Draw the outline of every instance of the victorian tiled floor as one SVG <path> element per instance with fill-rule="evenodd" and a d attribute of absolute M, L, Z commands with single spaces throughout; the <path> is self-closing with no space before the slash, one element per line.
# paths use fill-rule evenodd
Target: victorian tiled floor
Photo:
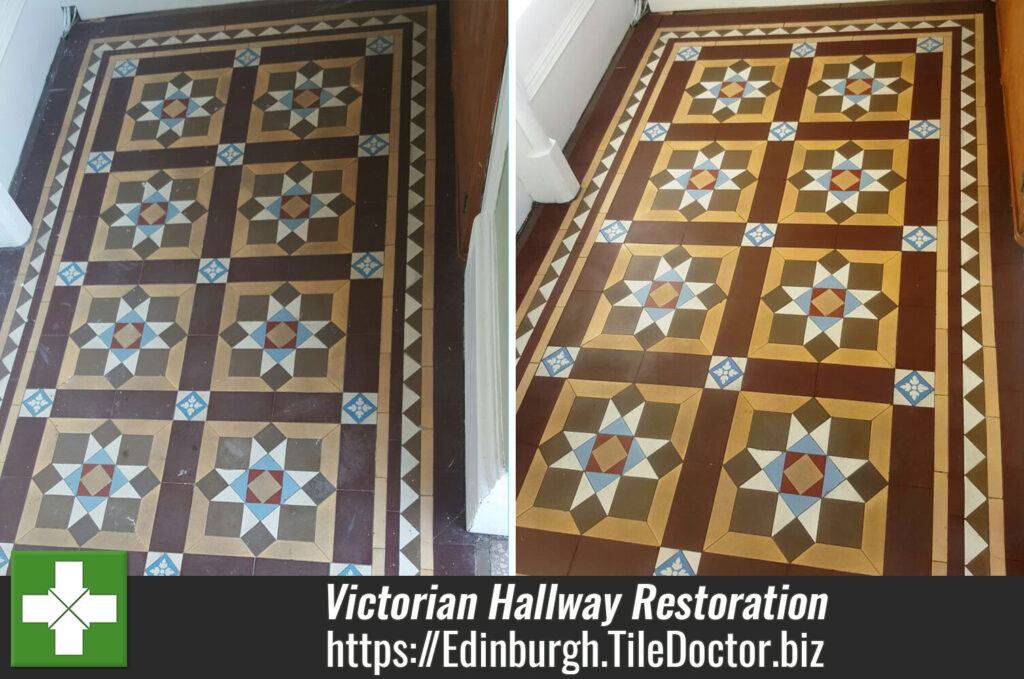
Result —
<path fill-rule="evenodd" d="M 257 4 L 241 23 L 232 9 L 79 24 L 63 51 L 17 198 L 35 224 L 3 326 L 0 479 L 0 556 L 15 548 L 127 549 L 135 573 L 473 573 L 473 539 L 460 530 L 462 397 L 456 387 L 434 409 L 434 348 L 446 354 L 438 366 L 461 385 L 461 274 L 451 232 L 450 110 L 436 88 L 447 76 L 446 37 L 434 5 L 346 8 L 345 3 Z M 445 453 L 434 456 L 435 411 L 437 423 Z"/>
<path fill-rule="evenodd" d="M 969 2 L 752 13 L 649 15 L 628 37 L 571 145 L 570 161 L 583 186 L 575 203 L 538 209 L 518 253 L 518 571 L 522 573 L 719 574 L 724 573 L 997 574 L 1024 570 L 1020 518 L 1019 445 L 1019 431 L 1020 399 L 999 392 L 1021 388 L 1020 358 L 996 346 L 1020 347 L 1022 307 L 1006 312 L 1024 284 L 1024 261 L 1011 243 L 995 35 L 990 4 Z M 1006 272 L 1002 289 L 993 270 Z"/>

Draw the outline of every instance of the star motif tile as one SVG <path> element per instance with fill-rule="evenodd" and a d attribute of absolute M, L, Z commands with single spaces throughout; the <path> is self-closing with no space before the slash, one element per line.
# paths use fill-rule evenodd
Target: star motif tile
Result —
<path fill-rule="evenodd" d="M 621 248 L 584 337 L 583 346 L 614 349 L 668 351 L 708 355 L 712 353 L 739 248 L 722 246 L 667 246 L 630 243 Z"/>
<path fill-rule="evenodd" d="M 348 308 L 348 281 L 227 284 L 221 330 L 214 363 L 213 386 L 215 390 L 295 391 L 340 392 L 343 385 L 344 342 Z"/>
<path fill-rule="evenodd" d="M 185 550 L 191 553 L 242 556 L 255 556 L 329 562 L 333 553 L 335 501 L 339 438 L 339 425 L 309 424 L 207 423 L 204 432 Z"/>
<path fill-rule="evenodd" d="M 782 396 L 741 392 L 703 551 L 822 567 L 865 573 L 882 572 L 889 463 L 889 438 L 892 425 L 892 406 L 800 396 Z"/>
<path fill-rule="evenodd" d="M 700 552 L 662 547 L 659 551 L 653 575 L 660 576 L 693 576 L 697 574 L 701 555 Z"/>
<path fill-rule="evenodd" d="M 580 350 L 580 347 L 549 347 L 544 353 L 538 366 L 538 375 L 549 377 L 565 378 L 569 376 Z"/>
<path fill-rule="evenodd" d="M 192 71 L 135 77 L 126 112 L 127 118 L 121 132 L 118 149 L 148 149 L 215 144 L 218 140 L 230 78 L 231 69 Z"/>
<path fill-rule="evenodd" d="M 86 286 L 82 288 L 72 323 L 72 329 L 60 376 L 60 387 L 65 388 L 175 389 L 183 358 L 187 330 L 191 316 L 194 287 L 186 285 L 145 285 L 141 286 Z"/>
<path fill-rule="evenodd" d="M 675 116 L 674 123 L 697 122 L 757 122 L 771 120 L 785 74 L 788 59 L 752 59 L 698 61 L 694 68 Z"/>
<path fill-rule="evenodd" d="M 75 548 L 126 549 L 146 551 L 152 529 L 170 429 L 168 422 L 141 420 L 70 420 L 50 419 L 45 430 L 19 529 L 18 543 L 43 544 Z"/>
<path fill-rule="evenodd" d="M 90 256 L 91 261 L 122 261 L 126 259 L 191 259 L 201 254 L 214 175 L 210 168 L 198 168 L 122 173 L 112 173 L 108 181 Z"/>
<path fill-rule="evenodd" d="M 811 249 L 774 248 L 766 275 L 761 302 L 748 353 L 751 357 L 892 367 L 895 361 L 900 259 L 899 253 L 880 251 L 827 251 Z"/>
<path fill-rule="evenodd" d="M 816 57 L 813 62 L 801 117 L 805 121 L 844 121 L 909 120 L 915 59 L 913 55 L 894 54 L 890 55 Z"/>
<path fill-rule="evenodd" d="M 145 565 L 143 572 L 144 576 L 177 576 L 181 575 L 181 565 L 183 554 L 179 553 L 153 552 L 148 552 Z"/>
<path fill-rule="evenodd" d="M 364 60 L 360 58 L 343 58 L 279 64 L 261 64 L 257 73 L 256 89 L 249 129 L 248 141 L 272 141 L 358 134 Z"/>
<path fill-rule="evenodd" d="M 733 141 L 705 142 L 667 142 L 663 144 L 634 220 L 643 219 L 675 221 L 746 221 L 757 182 L 756 176 L 767 142 Z"/>
<path fill-rule="evenodd" d="M 351 252 L 354 224 L 356 185 L 356 163 L 351 158 L 327 161 L 312 161 L 245 166 L 232 247 L 232 256 L 268 256 L 286 254 L 320 254 Z"/>
<path fill-rule="evenodd" d="M 902 225 L 905 204 L 908 142 L 897 140 L 865 140 L 856 142 L 826 141 L 799 141 L 795 143 L 778 222 L 874 225 Z"/>
<path fill-rule="evenodd" d="M 520 493 L 519 525 L 645 544 L 658 544 L 664 531 L 668 508 L 674 492 L 699 395 L 699 390 L 610 383 L 600 383 L 569 379 L 565 383 Z"/>

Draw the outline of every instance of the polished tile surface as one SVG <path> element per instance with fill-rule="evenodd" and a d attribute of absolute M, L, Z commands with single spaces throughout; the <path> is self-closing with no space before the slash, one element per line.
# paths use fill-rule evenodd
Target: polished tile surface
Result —
<path fill-rule="evenodd" d="M 150 575 L 253 573 L 413 574 L 434 572 L 434 490 L 455 487 L 454 479 L 434 480 L 435 191 L 450 190 L 448 154 L 437 152 L 438 104 L 438 11 L 431 5 L 331 14 L 255 4 L 253 18 L 195 28 L 197 13 L 159 15 L 153 32 L 114 33 L 120 21 L 80 25 L 71 38 L 82 56 L 60 66 L 73 95 L 59 117 L 58 142 L 43 183 L 34 225 L 4 323 L 0 456 L 0 559 L 21 546 L 128 550 L 133 568 Z M 444 572 L 467 575 L 475 570 L 450 543 L 464 538 L 460 532 L 438 551 Z M 461 474 L 461 427 L 444 435 L 448 469 Z M 459 518 L 449 511 L 460 494 L 444 499 L 442 529 Z M 445 396 L 455 414 L 461 413 L 461 393 Z M 442 299 L 461 300 L 448 283 Z M 444 351 L 454 353 L 446 326 Z M 437 272 L 447 280 L 460 270 Z"/>
<path fill-rule="evenodd" d="M 996 351 L 989 237 L 987 134 L 985 119 L 986 64 L 978 60 L 993 40 L 979 3 L 975 12 L 955 10 L 902 20 L 848 8 L 849 19 L 822 20 L 820 10 L 792 11 L 780 23 L 756 24 L 737 13 L 716 18 L 652 14 L 632 33 L 590 115 L 577 131 L 569 161 L 585 170 L 581 195 L 567 210 L 543 207 L 519 258 L 518 363 L 518 571 L 527 574 L 602 573 L 682 575 L 728 573 L 988 574 L 1006 572 Z"/>

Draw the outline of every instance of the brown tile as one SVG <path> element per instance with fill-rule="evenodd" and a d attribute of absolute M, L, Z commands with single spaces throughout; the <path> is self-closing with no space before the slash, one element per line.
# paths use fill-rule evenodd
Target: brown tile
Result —
<path fill-rule="evenodd" d="M 899 308 L 898 317 L 896 358 L 896 367 L 909 369 L 934 371 L 936 366 L 935 325 L 935 311 L 925 307 L 908 306 Z M 944 361 L 947 357 L 941 357 Z"/>
<path fill-rule="evenodd" d="M 119 391 L 114 391 L 114 401 L 110 417 L 134 419 L 171 419 L 173 415 L 176 397 L 176 392 L 144 391 Z"/>
<path fill-rule="evenodd" d="M 164 466 L 163 481 L 169 483 L 189 484 L 195 482 L 196 468 L 198 461 L 204 425 L 202 422 L 175 421 L 171 424 L 171 428 L 167 454 Z"/>
<path fill-rule="evenodd" d="M 3 474 L 0 478 L 0 505 L 6 509 L 0 513 L 0 540 L 13 543 L 17 535 L 17 530 L 28 489 L 31 479 L 27 476 L 19 477 Z"/>
<path fill-rule="evenodd" d="M 645 353 L 637 351 L 624 351 L 605 349 L 590 349 L 585 347 L 580 350 L 573 368 L 573 377 L 584 379 L 626 382 L 634 381 L 636 374 Z"/>
<path fill-rule="evenodd" d="M 271 418 L 273 421 L 288 422 L 340 422 L 341 414 L 341 396 L 336 393 L 319 394 L 315 393 L 279 392 L 274 395 L 273 409 Z"/>
<path fill-rule="evenodd" d="M 99 418 L 110 417 L 112 412 L 116 396 L 114 391 L 57 389 L 50 417 Z"/>
<path fill-rule="evenodd" d="M 686 354 L 680 354 L 665 352 L 648 351 L 644 353 L 635 379 L 637 383 L 664 384 L 679 386 L 704 387 L 710 362 L 709 357 Z"/>
<path fill-rule="evenodd" d="M 159 551 L 180 553 L 184 551 L 188 523 L 192 502 L 193 486 L 187 484 L 165 483 L 160 488 L 159 497 L 150 545 L 152 551 Z"/>
<path fill-rule="evenodd" d="M 47 422 L 45 418 L 17 418 L 6 458 L 3 466 L 2 477 L 32 477 L 43 431 Z"/>
<path fill-rule="evenodd" d="M 906 486 L 890 487 L 886 529 L 884 575 L 927 575 L 931 574 L 932 538 L 932 489 Z M 914 516 L 914 521 L 906 519 Z"/>
<path fill-rule="evenodd" d="M 247 576 L 253 574 L 254 562 L 253 557 L 237 557 L 205 555 L 185 553 L 182 559 L 181 573 L 185 575 L 196 576 Z"/>
<path fill-rule="evenodd" d="M 340 453 L 338 477 L 336 484 L 337 488 L 347 490 L 370 491 L 374 490 L 376 437 L 376 428 L 372 426 L 347 426 L 340 429 Z"/>
<path fill-rule="evenodd" d="M 210 400 L 208 414 L 208 420 L 271 421 L 275 395 L 271 392 L 238 392 L 212 391 Z"/>
<path fill-rule="evenodd" d="M 742 387 L 744 391 L 806 395 L 810 396 L 815 393 L 818 368 L 818 364 L 810 362 L 782 361 L 749 358 L 744 373 Z"/>
<path fill-rule="evenodd" d="M 760 576 L 781 576 L 787 573 L 788 565 L 784 563 L 743 558 L 716 554 L 711 552 L 704 552 L 701 557 L 697 575 L 722 576 L 753 575 Z"/>
<path fill-rule="evenodd" d="M 516 539 L 516 559 L 515 570 L 517 574 L 526 575 L 544 576 L 567 575 L 580 540 L 579 536 L 522 528 L 517 528 Z"/>
<path fill-rule="evenodd" d="M 915 306 L 935 309 L 935 280 L 936 264 L 935 253 L 914 253 L 903 253 L 900 264 L 900 291 L 899 304 L 900 308 Z"/>
<path fill-rule="evenodd" d="M 349 490 L 340 490 L 337 494 L 336 515 L 334 525 L 335 533 L 333 562 L 368 564 L 372 562 L 373 532 L 373 493 Z"/>
<path fill-rule="evenodd" d="M 848 366 L 833 364 L 820 364 L 817 371 L 816 396 L 887 403 L 893 399 L 894 372 L 892 369 Z"/>
<path fill-rule="evenodd" d="M 890 451 L 890 460 L 889 481 L 890 485 L 904 485 L 930 489 L 933 483 L 934 465 L 934 408 L 893 407 L 892 440 Z"/>
<path fill-rule="evenodd" d="M 631 575 L 648 576 L 653 573 L 658 553 L 657 547 L 587 537 L 581 536 L 568 575 Z"/>
<path fill-rule="evenodd" d="M 327 576 L 329 572 L 329 562 L 320 563 L 304 561 L 277 559 L 256 558 L 253 575 L 260 576 Z"/>
<path fill-rule="evenodd" d="M 569 299 L 553 332 L 549 341 L 550 346 L 581 346 L 585 333 L 599 301 L 604 296 L 601 292 L 585 290 L 577 290 L 570 294 Z"/>

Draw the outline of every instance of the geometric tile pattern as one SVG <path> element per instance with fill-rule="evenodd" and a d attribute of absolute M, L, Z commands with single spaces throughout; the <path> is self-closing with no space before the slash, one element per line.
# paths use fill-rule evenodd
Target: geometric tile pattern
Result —
<path fill-rule="evenodd" d="M 241 255 L 315 253 L 350 250 L 354 200 L 342 191 L 355 195 L 354 164 L 350 161 L 311 161 L 306 163 L 248 166 L 243 170 L 245 187 L 240 197 L 233 256 Z"/>
<path fill-rule="evenodd" d="M 334 517 L 336 461 L 330 444 L 337 442 L 338 428 L 319 424 L 319 430 L 304 424 L 308 431 L 303 438 L 295 424 L 290 429 L 291 437 L 274 424 L 249 423 L 242 426 L 213 426 L 208 444 L 201 455 L 187 547 L 189 551 L 202 553 L 213 547 L 216 553 L 230 552 L 259 554 L 290 551 L 295 557 L 300 550 L 304 557 L 329 562 L 332 551 L 333 532 L 322 530 L 325 517 Z M 329 432 L 327 436 L 316 438 L 310 436 L 323 431 Z"/>
<path fill-rule="evenodd" d="M 560 426 L 548 426 L 552 435 L 540 443 L 520 496 L 520 525 L 543 526 L 548 530 L 607 537 L 630 535 L 634 540 L 657 545 L 665 528 L 668 504 L 674 494 L 694 412 L 699 400 L 697 389 L 650 390 L 641 385 L 602 384 L 593 386 L 567 379 L 554 417 Z M 656 401 L 649 400 L 653 394 L 659 394 Z"/>
<path fill-rule="evenodd" d="M 361 74 L 362 60 L 347 59 L 260 66 L 250 135 L 251 139 L 270 139 L 308 138 L 332 135 L 351 134 L 358 126 L 359 106 L 354 104 L 360 100 Z"/>
<path fill-rule="evenodd" d="M 73 547 L 138 549 L 147 544 L 152 527 L 167 448 L 168 423 L 136 420 L 50 420 L 47 425 L 18 534 L 18 542 L 24 544 L 48 544 Z"/>
<path fill-rule="evenodd" d="M 592 392 L 608 381 L 632 378 L 645 386 L 719 388 L 715 377 L 732 378 L 740 393 L 718 392 L 718 412 L 731 403 L 736 411 L 726 419 L 734 430 L 750 410 L 785 414 L 789 422 L 806 402 L 817 402 L 860 452 L 828 447 L 841 441 L 818 430 L 820 455 L 776 442 L 775 456 L 755 466 L 780 484 L 759 490 L 767 496 L 731 497 L 705 530 L 698 519 L 710 506 L 705 469 L 721 464 L 720 478 L 736 489 L 725 462 L 746 468 L 759 454 L 732 440 L 724 452 L 712 441 L 722 421 L 710 409 L 697 418 L 662 541 L 625 533 L 600 536 L 614 541 L 615 561 L 581 564 L 587 572 L 661 572 L 661 565 L 699 554 L 701 572 L 761 572 L 760 562 L 861 573 L 1005 573 L 979 16 L 915 19 L 911 22 L 884 19 L 737 27 L 728 30 L 672 27 L 666 18 L 620 99 L 577 198 L 524 295 L 517 316 L 520 435 L 534 438 L 537 453 L 520 453 L 520 468 L 529 467 L 519 489 L 520 530 L 546 531 L 552 546 L 574 532 L 556 516 L 537 514 L 538 450 L 567 426 L 555 394 Z M 684 350 L 676 357 L 643 350 L 643 345 L 602 345 L 594 320 L 602 319 L 607 281 L 643 280 L 626 276 L 621 253 L 655 247 L 743 246 L 726 292 L 725 312 L 711 351 Z M 772 116 L 761 123 L 711 121 L 662 127 L 666 111 L 686 112 L 679 106 L 705 60 L 732 62 L 788 55 L 786 86 Z M 762 139 L 769 143 L 752 162 L 721 163 L 706 170 L 749 171 L 751 197 L 736 200 L 737 210 L 684 214 L 683 205 L 706 197 L 712 179 L 673 189 L 669 156 L 681 148 L 749 148 Z M 861 500 L 839 500 L 828 492 L 814 495 L 822 465 L 832 482 L 838 479 L 830 461 Z M 962 399 L 963 435 L 949 439 L 949 401 Z M 569 355 L 573 359 L 554 385 L 544 358 Z M 586 532 L 569 558 L 574 570 L 597 543 Z M 691 193 L 652 209 L 658 189 Z M 867 421 L 871 431 L 866 449 L 849 421 Z M 869 466 L 885 480 L 880 490 L 864 484 Z M 779 499 L 799 486 L 818 499 Z M 617 222 L 630 225 L 627 235 L 602 229 Z M 963 521 L 946 508 L 962 501 Z M 873 31 L 881 39 L 863 39 L 859 31 Z M 951 383 L 946 369 L 963 372 Z M 890 516 L 886 507 L 899 506 L 902 514 Z"/>
<path fill-rule="evenodd" d="M 781 213 L 783 222 L 898 224 L 902 221 L 907 142 L 797 142 Z"/>
<path fill-rule="evenodd" d="M 674 122 L 695 121 L 718 122 L 751 122 L 771 119 L 785 73 L 787 59 L 766 60 L 756 59 L 749 60 L 741 59 L 736 61 L 700 61 L 694 70 L 680 105 L 680 114 Z"/>
<path fill-rule="evenodd" d="M 127 138 L 132 142 L 154 142 L 160 147 L 170 147 L 183 139 L 189 142 L 204 140 L 216 131 L 212 129 L 215 115 L 219 123 L 225 103 L 222 99 L 226 82 L 224 77 L 204 77 L 201 72 L 183 72 L 169 77 L 165 76 L 148 81 L 137 77 L 127 113 L 129 121 L 124 126 L 132 130 Z"/>
<path fill-rule="evenodd" d="M 614 267 L 590 324 L 584 344 L 591 347 L 628 348 L 659 351 L 688 351 L 711 354 L 718 325 L 720 321 L 736 257 L 736 249 L 705 246 L 660 246 L 628 245 L 620 251 L 618 265 Z"/>
<path fill-rule="evenodd" d="M 337 510 L 342 518 L 358 517 L 364 532 L 329 551 L 319 550 L 318 562 L 347 564 L 363 573 L 413 573 L 433 569 L 432 516 L 429 498 L 433 465 L 432 372 L 424 369 L 432 352 L 433 224 L 434 153 L 433 85 L 436 67 L 434 9 L 426 8 L 316 17 L 316 21 L 282 20 L 250 26 L 232 26 L 95 41 L 85 48 L 80 77 L 74 86 L 68 126 L 57 141 L 56 162 L 40 201 L 33 238 L 25 253 L 25 264 L 4 324 L 0 384 L 4 402 L 16 404 L 3 428 L 2 457 L 18 424 L 32 417 L 56 416 L 80 423 L 88 413 L 114 414 L 114 422 L 159 422 L 172 438 L 197 435 L 211 425 L 247 416 L 269 421 L 272 415 L 257 412 L 261 404 L 269 404 L 290 420 L 329 422 L 339 427 L 343 394 L 358 394 L 386 411 L 391 404 L 384 371 L 379 373 L 382 383 L 376 383 L 377 360 L 347 376 L 344 340 L 318 339 L 325 347 L 297 346 L 307 321 L 335 325 L 343 338 L 348 329 L 348 281 L 371 264 L 367 258 L 358 270 L 348 266 L 354 246 L 375 259 L 378 267 L 363 278 L 382 280 L 387 291 L 396 276 L 391 252 L 398 242 L 405 285 L 395 291 L 396 324 L 387 323 L 381 354 L 400 351 L 402 370 L 392 376 L 399 394 L 400 436 L 373 474 L 386 479 L 389 456 L 400 461 L 398 487 L 388 487 L 401 511 L 400 535 L 372 531 L 374 508 L 340 502 Z M 335 193 L 355 202 L 356 139 L 363 143 L 357 158 L 375 162 L 365 184 L 391 200 L 400 192 L 404 212 L 371 213 L 386 201 L 373 202 L 360 192 L 366 216 L 362 232 L 353 218 L 353 205 L 341 216 L 334 253 L 300 252 L 296 255 L 321 259 L 294 260 L 274 241 L 277 271 L 267 281 L 268 254 L 245 253 L 231 258 L 232 233 L 239 207 L 240 169 L 300 159 L 315 173 L 318 159 L 351 158 L 351 170 L 343 173 L 348 184 L 325 191 L 314 185 L 309 194 Z M 280 335 L 296 324 L 296 353 L 307 349 L 327 354 L 326 378 L 317 376 L 325 361 L 320 353 L 299 364 L 283 391 L 296 390 L 292 400 L 267 401 L 253 391 L 243 401 L 254 409 L 236 407 L 243 400 L 228 397 L 227 372 L 218 379 L 211 375 L 224 341 L 218 334 L 231 323 L 213 327 L 210 314 L 238 317 L 237 299 L 227 283 L 229 262 L 231 279 L 243 287 L 277 282 L 271 289 L 261 289 L 254 295 L 269 297 L 288 279 L 310 304 L 300 309 L 296 321 L 278 320 Z M 301 137 L 306 127 L 261 130 L 267 110 L 227 104 L 232 68 L 192 70 L 202 52 L 213 55 L 208 62 L 226 58 L 247 78 L 256 78 L 256 88 L 239 96 L 258 98 L 271 89 L 259 87 L 264 74 L 289 70 L 294 74 L 311 60 L 282 47 L 308 38 L 330 45 L 357 42 L 358 51 L 346 44 L 342 50 L 359 58 L 313 60 L 323 68 L 321 74 L 308 74 L 294 86 L 304 103 L 315 85 L 322 84 L 319 105 L 292 105 L 302 120 L 315 119 L 316 129 Z M 164 487 L 190 485 L 195 474 L 185 460 L 175 459 L 175 470 L 152 472 L 163 484 L 141 499 L 140 516 L 150 516 L 149 523 L 140 520 L 132 542 L 107 538 L 102 529 L 87 547 L 111 540 L 109 547 L 157 555 L 145 564 L 181 567 L 175 559 L 183 554 L 187 573 L 190 552 L 174 527 L 156 517 L 175 515 L 156 511 L 156 504 L 180 505 L 181 498 Z M 52 341 L 94 323 L 116 323 L 120 301 L 127 302 L 127 315 L 119 332 L 142 332 L 137 340 L 126 335 L 101 349 L 130 365 L 138 352 L 136 371 L 116 392 L 106 374 L 90 364 L 86 374 L 75 374 L 79 355 L 86 351 L 72 340 Z M 187 251 L 172 252 L 168 244 L 180 242 L 175 223 L 160 223 L 152 204 L 142 218 L 122 227 L 144 231 L 146 238 L 106 257 L 101 255 L 111 225 L 99 217 L 103 210 L 126 203 L 123 218 L 144 203 L 167 203 L 176 219 L 195 203 L 207 212 L 191 224 Z M 176 187 L 167 196 L 152 182 L 152 194 L 138 198 L 135 207 L 105 191 L 117 183 L 150 181 L 163 168 Z M 171 322 L 190 336 L 167 342 L 168 346 L 149 356 L 142 344 L 157 351 L 148 326 Z M 258 143 L 281 140 L 298 144 L 324 136 L 321 147 L 304 149 L 297 155 Z M 125 102 L 104 108 L 105 78 L 118 77 Z M 381 283 L 361 283 L 360 305 L 379 295 L 368 307 L 379 315 Z M 76 547 L 78 542 L 40 534 L 23 541 L 19 530 L 18 542 Z M 364 340 L 378 334 L 372 315 L 362 314 L 355 322 Z M 382 97 L 390 97 L 389 116 L 362 116 L 363 103 L 378 107 Z M 97 120 L 80 114 L 94 106 L 106 120 L 100 135 L 82 126 Z M 334 511 L 317 523 L 317 539 L 325 530 L 333 542 Z M 55 224 L 65 225 L 53 258 L 66 266 L 49 265 Z M 196 198 L 176 186 L 180 179 L 200 179 Z M 147 310 L 133 305 L 136 287 L 156 303 Z M 375 90 L 364 92 L 364 69 L 374 62 Z M 258 373 L 245 388 L 269 394 L 270 387 Z M 335 68 L 349 69 L 349 81 L 336 93 Z M 55 345 L 67 355 L 56 357 L 60 373 L 45 368 Z M 62 281 L 44 328 L 50 292 L 58 275 Z M 178 300 L 173 320 L 159 320 L 166 312 L 164 299 Z M 37 486 L 32 483 L 22 517 L 32 514 Z M 174 444 L 171 457 L 188 456 L 195 446 Z M 96 398 L 70 397 L 66 389 L 95 390 Z M 216 550 L 208 553 L 218 569 L 229 568 Z M 152 54 L 139 55 L 139 49 L 165 48 L 157 62 Z M 272 558 L 303 559 L 289 548 Z M 23 458 L 15 468 L 7 464 L 5 471 L 25 475 Z M 331 296 L 326 320 L 318 299 Z M 166 164 L 157 154 L 177 154 L 177 160 Z M 286 338 L 281 346 L 262 346 L 263 350 L 291 349 Z M 28 319 L 36 320 L 32 334 L 24 334 Z M 251 135 L 243 119 L 261 128 Z M 285 431 L 286 424 L 274 423 L 291 438 L 304 438 Z M 128 51 L 134 70 L 119 54 Z M 362 409 L 355 410 L 368 422 L 373 418 Z M 44 267 L 51 271 L 49 279 L 39 277 Z M 77 202 L 75 219 L 65 220 Z M 302 382 L 307 379 L 322 380 L 317 386 Z M 196 174 L 177 176 L 177 168 Z M 117 420 L 117 413 L 129 414 L 128 420 Z M 346 112 L 336 125 L 338 108 Z M 308 241 L 317 241 L 317 225 Z M 338 476 L 324 475 L 335 486 Z M 33 300 L 47 299 L 41 308 Z M 175 202 L 192 200 L 181 208 Z M 401 151 L 403 164 L 395 168 Z M 131 249 L 141 243 L 143 253 Z"/>
<path fill-rule="evenodd" d="M 242 387 L 259 388 L 258 380 L 274 391 L 287 387 L 296 390 L 302 387 L 331 391 L 342 378 L 341 371 L 346 307 L 345 284 L 269 284 L 229 284 L 213 379 Z"/>
<path fill-rule="evenodd" d="M 190 290 L 182 286 L 135 286 L 127 289 L 113 290 L 108 287 L 91 288 L 86 285 L 80 298 L 66 355 L 63 386 L 105 386 L 104 381 L 114 388 L 145 388 L 175 382 L 186 338 L 191 298 Z"/>
<path fill-rule="evenodd" d="M 851 57 L 818 57 L 813 62 L 802 120 L 885 120 L 909 118 L 914 66 L 914 55 L 875 55 Z"/>
<path fill-rule="evenodd" d="M 136 173 L 129 175 L 113 173 L 107 184 L 108 202 L 101 211 L 93 252 L 90 256 L 92 260 L 120 260 L 130 256 L 129 251 L 140 259 L 193 257 L 200 250 L 206 222 L 213 173 L 206 170 L 190 171 L 173 170 Z"/>
<path fill-rule="evenodd" d="M 891 253 L 847 253 L 835 250 L 789 249 L 775 248 L 766 278 L 758 321 L 752 334 L 750 355 L 800 360 L 853 362 L 890 367 L 895 360 L 895 335 L 898 294 L 899 256 Z"/>
<path fill-rule="evenodd" d="M 866 573 L 881 573 L 884 520 L 889 455 L 887 434 L 891 424 L 891 407 L 798 397 L 774 400 L 759 394 L 741 394 L 720 481 L 704 551 L 754 553 L 766 559 L 823 566 L 841 559 L 847 568 Z"/>
<path fill-rule="evenodd" d="M 656 167 L 656 173 L 651 176 L 638 216 L 686 221 L 736 219 L 745 222 L 756 181 L 755 172 L 764 148 L 763 143 L 731 142 L 666 142 Z"/>

